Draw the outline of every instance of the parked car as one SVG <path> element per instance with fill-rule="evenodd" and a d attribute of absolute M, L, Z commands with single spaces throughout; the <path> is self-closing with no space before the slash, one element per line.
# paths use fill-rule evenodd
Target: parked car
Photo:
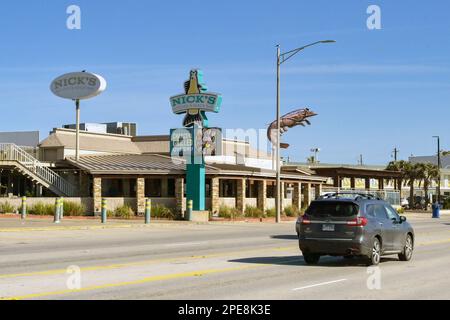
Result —
<path fill-rule="evenodd" d="M 296 229 L 298 236 L 300 249 L 307 264 L 317 264 L 323 255 L 340 256 L 345 258 L 362 257 L 366 260 L 368 265 L 379 265 L 382 256 L 397 254 L 401 261 L 410 261 L 413 255 L 415 236 L 413 229 L 405 217 L 399 216 L 396 210 L 385 201 L 375 196 L 360 194 L 333 194 L 324 196 L 318 200 L 311 203 L 304 216 L 299 218 L 296 224 Z"/>

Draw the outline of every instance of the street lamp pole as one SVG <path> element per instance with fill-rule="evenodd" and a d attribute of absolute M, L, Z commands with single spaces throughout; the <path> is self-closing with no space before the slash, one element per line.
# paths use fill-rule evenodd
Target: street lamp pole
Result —
<path fill-rule="evenodd" d="M 438 166 L 438 175 L 439 175 L 437 187 L 437 199 L 438 203 L 440 203 L 441 197 L 441 157 L 440 140 L 440 136 L 434 136 L 432 137 L 437 139 L 437 148 Z"/>
<path fill-rule="evenodd" d="M 80 116 L 80 100 L 78 99 L 75 100 L 76 108 L 76 154 L 75 156 L 77 163 L 80 159 Z"/>
<path fill-rule="evenodd" d="M 280 45 L 277 45 L 277 100 L 276 107 L 277 129 L 276 156 L 276 221 L 277 223 L 281 222 L 281 211 L 283 198 L 281 192 L 281 153 L 280 149 L 281 143 L 281 126 L 280 103 L 280 68 L 282 64 L 295 55 L 301 51 L 309 47 L 317 44 L 328 43 L 332 43 L 337 42 L 334 40 L 322 40 L 307 45 L 284 53 L 281 53 Z"/>

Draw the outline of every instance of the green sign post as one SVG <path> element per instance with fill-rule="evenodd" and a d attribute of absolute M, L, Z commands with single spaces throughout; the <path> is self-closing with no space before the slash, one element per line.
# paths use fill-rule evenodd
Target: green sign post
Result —
<path fill-rule="evenodd" d="M 214 155 L 221 141 L 221 130 L 214 128 L 208 128 L 208 119 L 205 112 L 213 112 L 218 113 L 220 110 L 222 99 L 220 94 L 206 92 L 207 88 L 203 81 L 203 73 L 199 70 L 191 70 L 189 80 L 184 83 L 185 94 L 178 95 L 170 98 L 172 109 L 175 114 L 186 114 L 183 123 L 184 128 L 171 130 L 171 141 L 170 146 L 172 159 L 180 158 L 186 161 L 186 188 L 187 200 L 193 203 L 192 211 L 205 211 L 206 185 L 205 180 L 206 174 L 205 155 L 209 153 Z"/>

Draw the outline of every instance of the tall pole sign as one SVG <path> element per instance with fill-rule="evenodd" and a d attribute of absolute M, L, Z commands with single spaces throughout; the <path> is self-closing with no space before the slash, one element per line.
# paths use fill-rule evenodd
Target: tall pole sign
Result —
<path fill-rule="evenodd" d="M 58 97 L 75 101 L 76 109 L 76 161 L 79 161 L 80 153 L 79 131 L 80 121 L 80 101 L 94 97 L 102 93 L 107 88 L 106 80 L 101 76 L 83 71 L 84 72 L 68 73 L 57 78 L 51 83 L 50 90 Z"/>
<path fill-rule="evenodd" d="M 206 185 L 205 181 L 206 173 L 205 156 L 209 155 L 214 156 L 220 153 L 222 134 L 221 130 L 217 128 L 209 128 L 208 119 L 205 112 L 211 112 L 218 113 L 220 110 L 222 99 L 221 95 L 216 93 L 208 93 L 207 88 L 203 80 L 203 73 L 199 70 L 191 70 L 189 80 L 184 83 L 185 93 L 171 97 L 170 99 L 172 110 L 175 114 L 185 114 L 183 125 L 184 128 L 171 130 L 171 152 L 172 158 L 182 158 L 186 163 L 186 188 L 187 200 L 193 200 L 193 211 L 205 211 L 205 197 Z"/>

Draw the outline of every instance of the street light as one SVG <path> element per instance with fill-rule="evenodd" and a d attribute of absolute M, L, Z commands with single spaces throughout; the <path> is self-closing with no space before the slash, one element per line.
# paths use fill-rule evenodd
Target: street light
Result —
<path fill-rule="evenodd" d="M 277 105 L 276 109 L 277 127 L 276 159 L 276 183 L 277 187 L 276 210 L 276 221 L 278 224 L 281 220 L 281 203 L 282 199 L 281 194 L 281 176 L 280 153 L 281 126 L 280 101 L 280 68 L 282 64 L 301 51 L 309 47 L 319 44 L 331 43 L 335 43 L 335 40 L 322 40 L 307 45 L 284 53 L 281 53 L 280 45 L 277 45 Z"/>
<path fill-rule="evenodd" d="M 314 152 L 314 163 L 318 163 L 318 153 L 322 150 L 319 148 L 313 148 L 310 150 L 313 154 Z"/>
<path fill-rule="evenodd" d="M 441 195 L 441 157 L 440 140 L 440 136 L 433 136 L 433 138 L 437 139 L 437 147 L 438 165 L 438 175 L 439 175 L 437 187 L 437 201 L 440 205 Z"/>

